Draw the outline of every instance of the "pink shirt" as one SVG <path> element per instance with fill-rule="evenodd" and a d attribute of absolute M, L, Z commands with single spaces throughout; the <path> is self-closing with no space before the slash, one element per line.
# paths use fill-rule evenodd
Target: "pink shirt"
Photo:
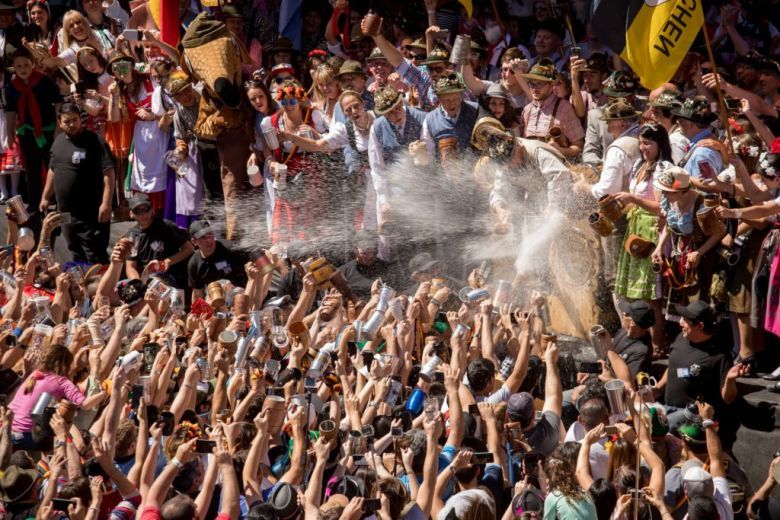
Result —
<path fill-rule="evenodd" d="M 543 102 L 534 101 L 525 106 L 522 113 L 522 119 L 525 137 L 547 137 L 550 127 L 559 126 L 570 143 L 584 138 L 584 130 L 571 105 L 567 100 L 557 98 L 554 94 L 550 94 Z M 555 104 L 559 99 L 558 107 L 555 111 Z"/>
<path fill-rule="evenodd" d="M 55 402 L 65 398 L 79 406 L 83 403 L 85 397 L 76 385 L 68 378 L 50 373 L 37 373 L 43 376 L 37 380 L 32 391 L 28 395 L 24 393 L 25 386 L 30 377 L 35 377 L 35 372 L 22 383 L 9 407 L 13 411 L 14 415 L 12 426 L 12 431 L 19 432 L 28 432 L 33 430 L 34 422 L 31 416 L 31 412 L 41 394 L 45 392 L 51 394 Z"/>

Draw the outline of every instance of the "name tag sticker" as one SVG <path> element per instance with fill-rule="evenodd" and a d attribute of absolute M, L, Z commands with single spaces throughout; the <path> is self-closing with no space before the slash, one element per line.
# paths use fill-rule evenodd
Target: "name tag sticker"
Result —
<path fill-rule="evenodd" d="M 75 150 L 72 155 L 72 163 L 75 164 L 79 164 L 82 160 L 86 159 L 86 152 L 83 150 Z"/>
<path fill-rule="evenodd" d="M 689 378 L 690 376 L 690 372 L 688 368 L 677 368 L 677 374 L 678 378 L 685 379 Z"/>

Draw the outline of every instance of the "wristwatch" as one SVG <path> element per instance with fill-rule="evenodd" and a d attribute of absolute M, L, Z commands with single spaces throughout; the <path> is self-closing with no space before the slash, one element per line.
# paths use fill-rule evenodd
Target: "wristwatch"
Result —
<path fill-rule="evenodd" d="M 702 427 L 706 429 L 708 428 L 717 426 L 717 424 L 714 420 L 710 419 L 704 419 L 702 422 Z"/>
<path fill-rule="evenodd" d="M 379 401 L 373 400 L 375 401 L 369 401 L 367 404 L 368 407 L 378 407 L 379 405 Z"/>

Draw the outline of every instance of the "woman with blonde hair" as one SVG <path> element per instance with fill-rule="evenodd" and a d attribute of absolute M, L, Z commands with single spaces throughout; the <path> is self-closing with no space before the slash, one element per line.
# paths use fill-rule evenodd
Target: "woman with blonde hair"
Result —
<path fill-rule="evenodd" d="M 78 11 L 71 10 L 64 14 L 62 26 L 57 37 L 57 48 L 59 52 L 56 57 L 47 56 L 41 60 L 43 64 L 49 71 L 58 68 L 68 68 L 71 76 L 75 78 L 75 67 L 77 62 L 78 52 L 82 47 L 90 46 L 97 50 L 105 58 L 108 50 L 99 36 L 91 27 L 86 17 Z"/>
<path fill-rule="evenodd" d="M 310 93 L 313 105 L 326 114 L 328 121 L 332 120 L 335 107 L 341 94 L 341 88 L 335 77 L 338 72 L 330 65 L 325 63 L 318 66 L 312 74 L 313 84 Z"/>

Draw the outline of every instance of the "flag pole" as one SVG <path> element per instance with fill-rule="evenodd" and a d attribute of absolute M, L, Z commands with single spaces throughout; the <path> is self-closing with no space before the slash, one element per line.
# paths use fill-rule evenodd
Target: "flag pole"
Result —
<path fill-rule="evenodd" d="M 734 154 L 731 129 L 728 120 L 728 114 L 723 93 L 721 89 L 720 78 L 710 41 L 706 28 L 706 23 L 703 23 L 701 29 L 704 39 L 709 61 L 710 61 L 715 81 L 716 91 L 718 99 L 719 111 L 719 116 L 721 123 L 725 130 L 728 142 L 728 149 L 731 154 Z"/>

